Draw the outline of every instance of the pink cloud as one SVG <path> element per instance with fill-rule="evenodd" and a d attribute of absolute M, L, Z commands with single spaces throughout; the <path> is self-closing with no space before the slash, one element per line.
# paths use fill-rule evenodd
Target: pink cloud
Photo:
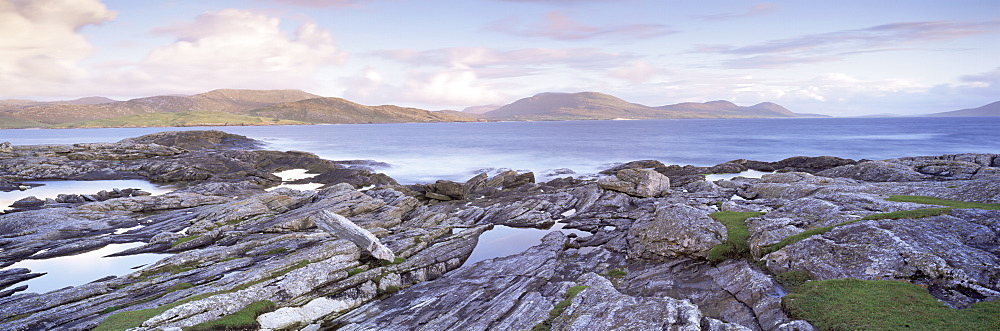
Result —
<path fill-rule="evenodd" d="M 591 48 L 574 48 L 564 49 L 530 48 L 510 50 L 504 50 L 480 47 L 456 47 L 423 51 L 409 50 L 389 50 L 376 52 L 375 55 L 399 61 L 417 65 L 482 67 L 487 66 L 518 66 L 552 64 L 579 64 L 583 63 L 592 64 L 604 63 L 611 64 L 630 58 L 632 56 L 613 53 L 604 52 Z"/>
<path fill-rule="evenodd" d="M 772 13 L 776 11 L 781 7 L 774 3 L 761 3 L 748 7 L 744 12 L 738 13 L 725 13 L 721 14 L 696 16 L 696 18 L 707 20 L 726 20 L 751 17 L 760 16 Z"/>
<path fill-rule="evenodd" d="M 294 5 L 298 6 L 319 8 L 328 7 L 359 7 L 363 3 L 371 1 L 369 0 L 264 0 L 277 3 Z"/>
<path fill-rule="evenodd" d="M 677 32 L 668 26 L 659 24 L 636 24 L 612 26 L 591 26 L 579 23 L 567 15 L 560 12 L 548 12 L 540 23 L 532 25 L 519 22 L 515 20 L 508 20 L 495 23 L 491 28 L 495 31 L 521 36 L 547 38 L 559 40 L 576 40 L 591 39 L 601 37 L 630 38 L 642 39 L 672 34 Z"/>
<path fill-rule="evenodd" d="M 725 61 L 723 65 L 732 68 L 783 68 L 798 64 L 834 61 L 842 59 L 846 55 L 905 50 L 910 50 L 914 48 L 900 46 L 954 39 L 977 35 L 1000 33 L 1000 21 L 974 22 L 939 21 L 906 22 L 887 24 L 860 29 L 838 31 L 826 33 L 805 35 L 743 46 L 723 45 L 695 45 L 695 52 L 728 54 L 747 57 Z"/>

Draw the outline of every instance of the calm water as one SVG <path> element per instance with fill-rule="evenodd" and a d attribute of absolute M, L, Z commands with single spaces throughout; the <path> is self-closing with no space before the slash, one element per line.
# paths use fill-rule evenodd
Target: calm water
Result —
<path fill-rule="evenodd" d="M 105 256 L 140 246 L 144 243 L 137 242 L 124 244 L 110 244 L 99 249 L 71 256 L 66 256 L 37 260 L 24 260 L 2 269 L 27 268 L 36 273 L 41 272 L 46 273 L 45 275 L 12 285 L 11 288 L 23 285 L 28 285 L 26 292 L 44 293 L 70 286 L 78 286 L 110 275 L 121 276 L 135 271 L 139 267 L 157 262 L 170 254 L 141 254 L 125 256 L 110 257 Z"/>
<path fill-rule="evenodd" d="M 403 183 L 431 182 L 438 179 L 466 180 L 480 170 L 498 168 L 535 171 L 540 180 L 553 169 L 568 168 L 578 173 L 592 173 L 605 168 L 611 163 L 645 159 L 656 159 L 668 164 L 712 165 L 739 158 L 774 161 L 797 155 L 877 159 L 922 155 L 935 155 L 967 152 L 1000 153 L 1000 139 L 994 138 L 1000 123 L 1000 117 L 981 118 L 859 118 L 600 121 L 457 123 L 437 123 L 240 127 L 211 127 L 269 142 L 268 149 L 308 151 L 333 160 L 368 159 L 390 163 L 392 168 L 378 169 Z M 206 129 L 202 128 L 125 128 L 117 129 L 0 130 L 0 141 L 9 141 L 16 145 L 91 142 L 109 142 L 159 131 Z"/>

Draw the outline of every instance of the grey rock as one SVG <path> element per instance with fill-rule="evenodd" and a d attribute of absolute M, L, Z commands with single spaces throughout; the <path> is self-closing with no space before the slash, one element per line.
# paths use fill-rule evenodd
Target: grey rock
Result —
<path fill-rule="evenodd" d="M 655 329 L 678 330 L 701 330 L 702 314 L 695 305 L 685 300 L 679 300 L 667 297 L 636 297 L 625 295 L 617 291 L 610 281 L 594 273 L 588 273 L 580 276 L 579 283 L 584 286 L 589 286 L 574 297 L 569 305 L 552 323 L 552 330 L 648 330 Z M 618 318 L 618 316 L 628 316 L 628 318 Z"/>
<path fill-rule="evenodd" d="M 393 261 L 395 257 L 394 253 L 380 242 L 378 238 L 373 235 L 368 231 L 358 226 L 345 217 L 323 209 L 317 216 L 316 221 L 317 226 L 326 231 L 337 236 L 348 240 L 369 253 L 375 258 L 387 261 Z"/>
<path fill-rule="evenodd" d="M 638 258 L 655 261 L 678 257 L 705 257 L 711 248 L 723 242 L 726 235 L 726 230 L 724 225 L 708 217 L 708 211 L 685 205 L 662 205 L 656 207 L 655 216 L 651 219 L 638 220 L 628 231 L 629 255 L 633 258 Z"/>
<path fill-rule="evenodd" d="M 668 192 L 670 187 L 670 179 L 667 177 L 653 170 L 647 169 L 624 169 L 615 173 L 615 177 L 606 177 L 602 178 L 598 181 L 598 185 L 602 188 L 616 191 L 639 197 L 659 197 Z"/>

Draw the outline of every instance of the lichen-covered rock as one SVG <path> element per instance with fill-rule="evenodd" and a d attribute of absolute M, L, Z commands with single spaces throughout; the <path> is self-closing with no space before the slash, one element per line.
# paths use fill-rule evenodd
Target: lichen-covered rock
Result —
<path fill-rule="evenodd" d="M 655 261 L 671 258 L 682 257 L 705 257 L 711 248 L 723 242 L 726 236 L 726 230 L 725 226 L 709 217 L 708 211 L 685 205 L 676 204 L 672 205 L 658 205 L 653 218 L 636 221 L 628 230 L 629 256 L 633 258 L 637 258 Z"/>
<path fill-rule="evenodd" d="M 697 306 L 686 300 L 680 300 L 667 297 L 636 297 L 623 294 L 616 289 L 608 279 L 593 273 L 586 273 L 580 277 L 578 283 L 582 286 L 589 286 L 576 295 L 566 309 L 552 321 L 552 330 L 702 330 L 703 317 Z M 714 325 L 714 329 L 744 330 L 749 330 L 738 325 L 729 325 L 716 321 L 704 321 Z"/>
<path fill-rule="evenodd" d="M 1000 241 L 995 230 L 1000 227 L 1000 212 L 976 210 L 956 210 L 952 215 L 938 216 L 916 219 L 865 221 L 835 228 L 827 233 L 810 237 L 764 257 L 771 272 L 807 271 L 816 279 L 856 278 L 861 279 L 900 279 L 926 285 L 936 297 L 960 308 L 983 299 L 1000 296 L 1000 285 L 996 281 L 1000 276 L 1000 256 Z"/>
<path fill-rule="evenodd" d="M 653 170 L 647 169 L 624 169 L 615 173 L 615 177 L 606 177 L 602 178 L 598 181 L 598 185 L 602 188 L 625 193 L 630 195 L 642 197 L 658 197 L 668 192 L 670 188 L 670 179 L 667 177 Z"/>

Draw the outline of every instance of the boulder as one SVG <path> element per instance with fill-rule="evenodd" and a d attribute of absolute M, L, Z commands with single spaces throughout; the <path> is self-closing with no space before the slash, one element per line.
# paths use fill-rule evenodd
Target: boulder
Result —
<path fill-rule="evenodd" d="M 628 169 L 651 169 L 665 167 L 665 166 L 662 162 L 655 160 L 640 160 L 636 161 L 633 161 L 618 165 L 600 172 L 601 174 L 612 175 L 616 173 L 621 170 Z"/>
<path fill-rule="evenodd" d="M 370 253 L 373 257 L 387 261 L 393 261 L 395 257 L 394 253 L 380 242 L 372 233 L 358 226 L 345 217 L 339 215 L 326 210 L 324 210 L 316 214 L 315 221 L 317 226 L 326 231 L 334 235 L 352 242 L 362 249 Z"/>
<path fill-rule="evenodd" d="M 261 142 L 245 136 L 227 133 L 222 131 L 214 130 L 193 130 L 189 131 L 172 131 L 156 133 L 133 138 L 122 139 L 119 143 L 147 144 L 154 144 L 177 147 L 189 150 L 202 149 L 256 149 L 263 145 Z"/>
<path fill-rule="evenodd" d="M 557 317 L 552 322 L 552 330 L 701 330 L 703 317 L 697 306 L 686 300 L 680 300 L 668 297 L 636 297 L 623 294 L 617 290 L 609 280 L 594 273 L 586 273 L 577 280 L 580 285 L 587 286 L 572 299 L 569 306 Z M 748 330 L 737 325 L 729 330 Z M 629 316 L 621 319 L 620 316 Z"/>
<path fill-rule="evenodd" d="M 670 205 L 657 206 L 653 219 L 637 220 L 628 231 L 629 257 L 657 261 L 679 257 L 705 257 L 710 249 L 716 245 L 720 244 L 726 239 L 726 229 L 724 225 L 710 218 L 707 211 L 686 205 L 676 204 Z"/>
<path fill-rule="evenodd" d="M 603 177 L 598 181 L 598 185 L 602 188 L 616 191 L 639 197 L 659 197 L 669 192 L 670 182 L 669 178 L 653 170 L 647 169 L 626 169 L 616 172 L 614 177 Z"/>

